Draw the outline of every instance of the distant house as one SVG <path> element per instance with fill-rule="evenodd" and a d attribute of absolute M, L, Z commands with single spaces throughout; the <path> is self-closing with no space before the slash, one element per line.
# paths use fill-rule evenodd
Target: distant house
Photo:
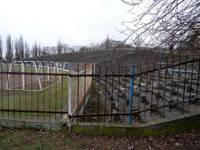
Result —
<path fill-rule="evenodd" d="M 132 46 L 127 44 L 126 44 L 122 41 L 112 40 L 110 41 L 111 45 L 111 48 L 129 48 Z"/>

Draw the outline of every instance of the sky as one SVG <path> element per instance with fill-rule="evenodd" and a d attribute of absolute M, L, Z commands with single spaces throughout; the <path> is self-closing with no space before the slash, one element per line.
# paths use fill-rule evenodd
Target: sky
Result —
<path fill-rule="evenodd" d="M 122 40 L 126 37 L 118 31 L 120 31 L 122 21 L 126 18 L 128 7 L 119 0 L 0 0 L 0 34 L 5 41 L 7 34 L 11 34 L 13 38 L 20 37 L 18 36 L 23 35 L 24 39 L 30 44 L 34 44 L 34 41 L 40 42 L 42 46 L 52 46 L 57 44 L 58 39 L 67 44 L 72 46 L 79 45 L 88 45 L 92 43 L 98 43 L 104 40 L 108 36 L 116 40 Z"/>

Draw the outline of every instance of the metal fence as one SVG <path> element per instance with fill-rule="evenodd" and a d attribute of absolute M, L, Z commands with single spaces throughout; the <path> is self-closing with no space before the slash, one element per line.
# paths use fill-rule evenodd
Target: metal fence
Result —
<path fill-rule="evenodd" d="M 67 113 L 67 86 L 68 78 L 63 74 L 67 74 L 67 70 L 64 66 L 64 64 L 59 63 L 59 67 L 57 63 L 49 62 L 21 62 L 1 62 L 0 65 L 0 118 L 11 119 L 31 120 L 52 121 L 57 121 L 61 119 L 63 115 Z"/>
<path fill-rule="evenodd" d="M 103 63 L 95 65 L 95 74 L 87 74 L 84 76 L 92 76 L 93 80 L 92 89 L 90 96 L 85 102 L 83 109 L 83 111 L 78 112 L 71 117 L 73 121 L 77 123 L 82 122 L 95 122 L 118 123 L 141 123 L 166 118 L 175 118 L 187 113 L 196 113 L 200 112 L 199 93 L 199 74 L 200 60 L 198 55 L 189 56 L 190 55 L 174 55 L 171 57 L 165 57 L 153 64 L 144 63 L 133 65 L 116 64 L 112 65 Z"/>
<path fill-rule="evenodd" d="M 118 63 L 81 64 L 46 62 L 0 62 L 0 118 L 11 119 L 36 120 L 53 122 L 68 121 L 77 123 L 82 122 L 95 122 L 118 123 L 141 123 L 164 118 L 174 118 L 183 114 L 193 112 L 200 112 L 199 92 L 200 58 L 197 54 L 192 56 L 173 55 L 172 57 L 166 57 L 152 63 L 146 62 L 144 60 L 139 63 L 131 65 Z"/>
<path fill-rule="evenodd" d="M 71 79 L 70 75 L 77 75 L 85 73 L 91 73 L 92 65 L 78 64 L 51 62 L 37 61 L 39 62 L 31 61 L 15 61 L 11 62 L 1 62 L 0 65 L 0 118 L 10 119 L 31 120 L 57 122 L 61 121 L 66 118 L 69 110 L 70 114 L 74 113 L 79 106 L 82 102 L 84 98 L 85 93 L 87 93 L 92 81 L 91 82 L 91 78 L 85 77 L 75 78 Z M 70 108 L 67 106 L 70 105 Z"/>

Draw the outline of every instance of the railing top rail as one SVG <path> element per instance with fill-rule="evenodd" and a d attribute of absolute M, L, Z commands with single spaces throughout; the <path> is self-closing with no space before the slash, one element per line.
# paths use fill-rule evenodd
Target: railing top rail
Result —
<path fill-rule="evenodd" d="M 29 75 L 33 74 L 40 75 L 50 75 L 61 76 L 78 77 L 100 77 L 98 76 L 105 77 L 127 77 L 132 78 L 133 76 L 129 74 L 123 73 L 110 73 L 112 74 L 106 73 L 95 73 L 91 74 L 85 73 L 64 73 L 66 72 L 58 73 L 45 73 L 37 72 L 39 73 L 31 72 L 8 72 L 8 70 L 6 71 L 0 71 L 0 74 L 22 74 Z M 171 64 L 165 64 L 165 66 L 161 66 L 157 68 L 155 68 L 145 71 L 136 73 L 134 76 L 139 76 L 150 73 L 154 72 L 168 69 L 177 67 L 183 65 L 185 65 L 191 63 L 200 62 L 200 58 L 196 58 L 198 59 L 194 59 L 177 63 Z M 152 66 L 154 65 L 156 64 L 152 64 Z"/>
<path fill-rule="evenodd" d="M 166 64 L 166 66 L 157 68 L 151 70 L 143 71 L 145 72 L 136 73 L 135 76 L 138 76 L 144 74 L 153 72 L 157 71 L 164 70 L 171 68 L 173 68 L 183 65 L 191 63 L 199 62 L 200 60 L 200 58 L 196 59 L 194 59 L 187 61 L 177 63 L 173 64 Z"/>

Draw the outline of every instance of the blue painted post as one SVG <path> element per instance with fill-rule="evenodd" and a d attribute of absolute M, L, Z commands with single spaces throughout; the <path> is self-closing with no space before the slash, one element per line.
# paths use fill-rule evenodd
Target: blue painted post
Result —
<path fill-rule="evenodd" d="M 129 111 L 128 122 L 130 124 L 131 124 L 133 120 L 132 112 L 132 108 L 134 96 L 134 83 L 135 69 L 135 65 L 132 65 L 131 68 L 131 75 L 132 77 L 130 83 L 130 89 L 129 102 L 128 113 Z"/>

